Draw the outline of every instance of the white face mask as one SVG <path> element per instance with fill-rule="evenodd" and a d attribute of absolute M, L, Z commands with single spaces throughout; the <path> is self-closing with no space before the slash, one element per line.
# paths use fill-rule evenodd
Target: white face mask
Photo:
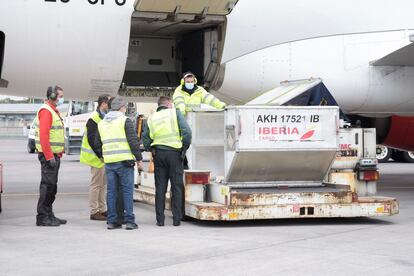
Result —
<path fill-rule="evenodd" d="M 56 103 L 57 106 L 59 106 L 64 103 L 64 98 L 62 97 L 61 99 L 60 97 Z"/>
<path fill-rule="evenodd" d="M 185 87 L 190 90 L 194 88 L 194 83 L 185 83 Z"/>

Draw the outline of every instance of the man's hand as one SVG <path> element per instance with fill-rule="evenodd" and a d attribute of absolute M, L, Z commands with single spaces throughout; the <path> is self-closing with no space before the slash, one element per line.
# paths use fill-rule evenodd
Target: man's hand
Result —
<path fill-rule="evenodd" d="M 57 162 L 55 158 L 54 158 L 52 159 L 51 159 L 47 161 L 49 166 L 53 168 L 55 168 L 57 166 Z"/>
<path fill-rule="evenodd" d="M 138 171 L 143 171 L 144 167 L 143 169 L 143 164 L 142 159 L 141 161 L 137 161 L 136 163 L 137 165 Z"/>

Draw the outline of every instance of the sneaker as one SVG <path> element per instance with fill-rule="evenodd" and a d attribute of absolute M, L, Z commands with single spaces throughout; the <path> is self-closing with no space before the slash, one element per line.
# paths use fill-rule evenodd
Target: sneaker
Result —
<path fill-rule="evenodd" d="M 133 230 L 138 228 L 138 225 L 135 223 L 126 223 L 126 230 Z"/>
<path fill-rule="evenodd" d="M 107 225 L 107 229 L 110 230 L 118 229 L 122 228 L 122 225 L 118 224 L 116 224 L 108 223 Z"/>
<path fill-rule="evenodd" d="M 55 227 L 60 226 L 60 224 L 58 220 L 57 220 L 45 219 L 47 220 L 36 221 L 36 225 L 38 226 L 42 226 Z"/>
<path fill-rule="evenodd" d="M 99 213 L 92 214 L 90 215 L 90 219 L 92 220 L 105 221 L 108 219 L 105 216 L 98 212 Z"/>

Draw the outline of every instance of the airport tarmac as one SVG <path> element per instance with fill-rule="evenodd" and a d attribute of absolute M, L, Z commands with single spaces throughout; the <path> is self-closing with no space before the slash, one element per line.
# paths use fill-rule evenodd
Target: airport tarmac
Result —
<path fill-rule="evenodd" d="M 181 227 L 173 227 L 171 213 L 167 212 L 166 227 L 155 227 L 154 207 L 136 202 L 135 209 L 139 229 L 133 231 L 117 230 L 107 231 L 105 222 L 89 221 L 88 194 L 89 168 L 79 163 L 78 156 L 65 156 L 62 160 L 57 197 L 54 207 L 57 216 L 68 220 L 68 224 L 55 228 L 35 227 L 37 196 L 40 177 L 40 168 L 37 155 L 26 153 L 26 140 L 0 138 L 0 159 L 4 165 L 4 193 L 2 197 L 3 211 L 0 215 L 0 275 L 391 275 L 411 275 L 414 268 L 414 164 L 394 163 L 380 164 L 381 179 L 378 186 L 378 195 L 398 197 L 400 204 L 400 215 L 375 219 L 362 218 L 346 219 L 300 219 L 235 222 L 183 222 Z"/>

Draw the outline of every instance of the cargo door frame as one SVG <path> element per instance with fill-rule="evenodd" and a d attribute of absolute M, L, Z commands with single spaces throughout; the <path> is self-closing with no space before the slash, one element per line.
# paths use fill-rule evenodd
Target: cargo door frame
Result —
<path fill-rule="evenodd" d="M 193 31 L 205 30 L 204 37 L 210 36 L 207 40 L 203 40 L 203 62 L 202 66 L 203 76 L 198 76 L 204 81 L 203 85 L 207 87 L 211 87 L 220 70 L 220 62 L 224 45 L 224 38 L 226 22 L 226 17 L 234 8 L 239 0 L 199 0 L 195 1 L 175 0 L 161 1 L 163 0 L 136 0 L 134 4 L 134 12 L 132 16 L 132 21 L 139 20 L 146 29 L 150 25 L 145 23 L 152 23 L 162 26 L 157 29 L 153 30 L 151 35 L 158 36 L 171 35 L 174 29 L 178 29 L 182 33 L 189 33 Z M 177 72 L 182 73 L 182 62 L 176 68 Z M 209 45 L 212 48 L 206 49 Z M 133 36 L 131 27 L 131 37 Z"/>

